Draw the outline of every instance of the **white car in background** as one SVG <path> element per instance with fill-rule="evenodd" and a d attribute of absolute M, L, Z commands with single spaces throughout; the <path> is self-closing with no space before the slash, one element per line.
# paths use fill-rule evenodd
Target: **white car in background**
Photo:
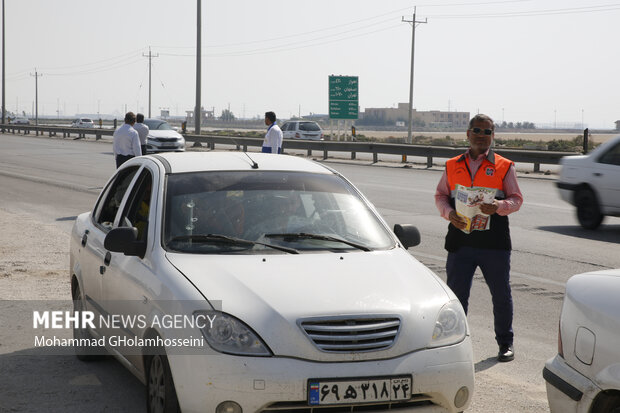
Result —
<path fill-rule="evenodd" d="M 566 285 L 566 292 L 559 324 L 558 345 L 558 355 L 546 362 L 543 375 L 546 381 L 547 393 L 551 413 L 620 413 L 620 268 L 576 275 L 570 278 Z"/>
<path fill-rule="evenodd" d="M 106 348 L 147 385 L 147 411 L 236 413 L 291 411 L 333 411 L 458 413 L 468 409 L 475 388 L 472 346 L 466 318 L 459 301 L 443 281 L 406 251 L 420 242 L 419 232 L 411 225 L 396 225 L 393 233 L 366 198 L 343 176 L 324 165 L 294 156 L 235 152 L 189 152 L 157 154 L 133 158 L 123 164 L 106 184 L 92 211 L 78 215 L 71 233 L 70 260 L 71 287 L 76 309 L 128 320 L 144 317 L 145 324 L 81 326 L 74 330 L 75 339 L 104 339 Z M 120 336 L 138 343 L 127 347 L 109 339 Z M 94 355 L 79 347 L 78 356 L 85 360 Z M 176 324 L 153 323 L 166 317 Z M 160 344 L 140 344 L 140 340 L 150 340 Z"/>
<path fill-rule="evenodd" d="M 158 119 L 145 119 L 144 123 L 149 129 L 149 133 L 147 137 L 147 153 L 152 153 L 174 151 L 185 151 L 185 138 L 170 126 L 168 122 Z"/>
<path fill-rule="evenodd" d="M 82 128 L 93 128 L 95 127 L 94 123 L 92 119 L 86 118 L 79 118 L 72 121 L 71 127 Z"/>
<path fill-rule="evenodd" d="M 318 123 L 313 121 L 288 121 L 283 124 L 281 128 L 284 139 L 297 139 L 320 140 L 324 138 L 322 130 Z"/>
<path fill-rule="evenodd" d="M 556 183 L 562 199 L 576 206 L 577 217 L 581 226 L 587 229 L 595 229 L 602 223 L 604 216 L 620 216 L 620 135 L 602 144 L 586 155 L 570 156 L 562 158 L 560 162 L 562 166 L 561 173 Z"/>
<path fill-rule="evenodd" d="M 8 124 L 18 124 L 29 125 L 30 123 L 29 119 L 25 117 L 16 117 L 11 119 Z"/>

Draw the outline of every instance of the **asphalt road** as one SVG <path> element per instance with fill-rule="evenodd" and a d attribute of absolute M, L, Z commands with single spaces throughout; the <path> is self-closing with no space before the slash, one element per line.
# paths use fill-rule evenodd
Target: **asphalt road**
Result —
<path fill-rule="evenodd" d="M 476 367 L 476 388 L 471 411 L 480 413 L 517 412 L 548 412 L 544 383 L 541 373 L 545 361 L 556 353 L 557 326 L 566 280 L 574 273 L 620 267 L 620 218 L 608 218 L 598 231 L 584 231 L 578 226 L 572 207 L 559 199 L 552 176 L 519 173 L 519 181 L 525 200 L 522 210 L 510 217 L 513 244 L 512 261 L 512 283 L 515 306 L 515 362 L 498 364 L 495 360 L 497 349 L 494 340 L 490 296 L 480 274 L 475 275 L 468 317 L 472 334 Z M 101 142 L 0 135 L 0 208 L 10 212 L 30 215 L 42 223 L 52 223 L 67 234 L 76 215 L 92 208 L 98 193 L 114 170 L 110 142 Z M 368 161 L 353 162 L 340 159 L 329 159 L 325 163 L 347 176 L 374 204 L 390 225 L 397 223 L 411 223 L 419 227 L 423 242 L 409 252 L 445 279 L 444 269 L 446 253 L 442 246 L 448 223 L 438 216 L 433 200 L 434 189 L 441 173 L 441 167 L 427 169 L 422 165 L 383 162 L 373 165 Z M 87 366 L 72 359 L 37 360 L 27 357 L 28 362 L 41 363 L 44 371 L 46 365 L 62 362 L 68 370 L 95 375 L 101 386 L 88 390 L 111 394 L 105 405 L 105 410 L 131 410 L 143 405 L 144 396 L 141 385 L 114 360 Z M 39 391 L 49 382 L 41 377 L 18 381 L 24 392 Z M 98 407 L 80 403 L 78 394 L 71 405 L 99 412 Z M 33 411 L 48 410 L 43 406 L 33 406 Z M 19 354 L 6 355 L 19 358 Z"/>

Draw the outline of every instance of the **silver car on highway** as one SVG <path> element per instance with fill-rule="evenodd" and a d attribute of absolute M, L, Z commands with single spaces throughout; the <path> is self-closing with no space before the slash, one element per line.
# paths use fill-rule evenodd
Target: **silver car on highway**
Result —
<path fill-rule="evenodd" d="M 461 412 L 468 408 L 474 391 L 473 353 L 466 318 L 459 301 L 443 281 L 406 251 L 421 241 L 417 229 L 410 225 L 396 225 L 393 232 L 359 191 L 339 173 L 320 164 L 294 156 L 232 152 L 161 153 L 133 158 L 122 165 L 107 183 L 92 210 L 78 216 L 71 233 L 70 260 L 71 289 L 76 309 L 92 322 L 74 327 L 78 357 L 85 361 L 99 356 L 101 350 L 110 353 L 146 384 L 148 412 L 209 412 L 344 411 Z"/>

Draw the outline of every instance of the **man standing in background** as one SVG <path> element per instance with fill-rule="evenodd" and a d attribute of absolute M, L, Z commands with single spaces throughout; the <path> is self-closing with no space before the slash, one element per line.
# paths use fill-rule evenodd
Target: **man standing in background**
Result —
<path fill-rule="evenodd" d="M 279 127 L 276 123 L 276 116 L 274 112 L 270 111 L 265 113 L 265 124 L 269 127 L 265 136 L 262 148 L 262 152 L 267 153 L 271 153 L 278 154 L 282 152 L 283 133 Z"/>
<path fill-rule="evenodd" d="M 140 143 L 141 149 L 141 154 L 146 156 L 147 152 L 147 138 L 149 131 L 148 126 L 143 123 L 144 119 L 144 115 L 139 112 L 136 116 L 136 122 L 132 127 L 138 132 L 139 136 Z"/>
<path fill-rule="evenodd" d="M 135 156 L 142 156 L 138 132 L 133 127 L 136 121 L 136 115 L 132 112 L 127 112 L 124 121 L 125 123 L 114 132 L 113 137 L 113 151 L 115 158 L 117 169 L 125 162 Z"/>

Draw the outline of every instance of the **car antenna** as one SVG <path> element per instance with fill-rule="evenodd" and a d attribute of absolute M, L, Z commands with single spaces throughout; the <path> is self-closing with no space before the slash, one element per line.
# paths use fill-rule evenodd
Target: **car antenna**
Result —
<path fill-rule="evenodd" d="M 242 152 L 249 158 L 252 163 L 252 169 L 258 169 L 259 167 L 258 163 L 251 158 L 247 153 L 246 151 Z"/>
<path fill-rule="evenodd" d="M 248 158 L 252 163 L 251 165 L 252 169 L 258 169 L 259 167 L 258 163 L 251 158 L 247 153 L 245 149 L 243 152 Z M 233 137 L 229 137 L 233 142 L 236 146 L 240 146 Z"/>

